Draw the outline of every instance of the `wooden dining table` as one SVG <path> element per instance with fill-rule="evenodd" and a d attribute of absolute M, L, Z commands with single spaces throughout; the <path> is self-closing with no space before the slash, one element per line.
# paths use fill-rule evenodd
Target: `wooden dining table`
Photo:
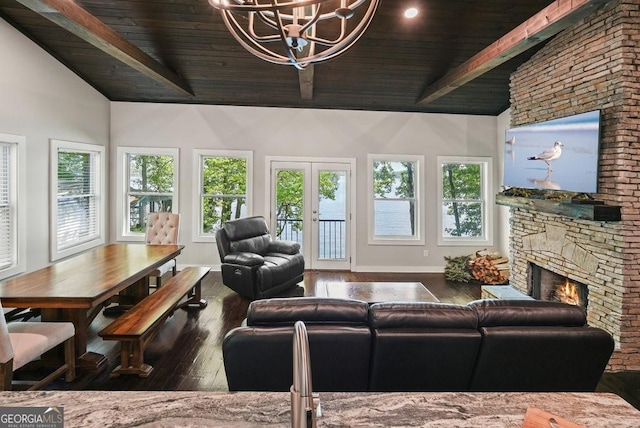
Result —
<path fill-rule="evenodd" d="M 104 355 L 87 351 L 88 334 L 89 326 L 103 307 L 113 302 L 136 303 L 149 294 L 149 275 L 158 267 L 179 255 L 185 246 L 179 245 L 154 245 L 117 243 L 102 246 L 43 268 L 0 283 L 0 300 L 4 307 L 40 309 L 42 321 L 71 321 L 75 327 L 75 343 L 76 359 L 79 370 L 99 372 L 106 368 L 107 359 Z"/>

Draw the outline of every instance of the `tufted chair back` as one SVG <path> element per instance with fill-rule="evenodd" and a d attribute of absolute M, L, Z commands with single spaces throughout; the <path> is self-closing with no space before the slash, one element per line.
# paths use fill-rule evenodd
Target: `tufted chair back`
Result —
<path fill-rule="evenodd" d="M 165 245 L 178 243 L 179 227 L 179 222 L 180 218 L 179 214 L 163 212 L 158 212 L 156 213 L 150 213 L 147 222 L 147 226 L 145 239 L 147 244 Z"/>

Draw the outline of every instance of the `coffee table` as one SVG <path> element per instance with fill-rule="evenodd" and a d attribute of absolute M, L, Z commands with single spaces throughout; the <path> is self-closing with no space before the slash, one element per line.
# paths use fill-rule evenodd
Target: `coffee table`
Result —
<path fill-rule="evenodd" d="M 327 282 L 325 283 L 316 285 L 316 296 L 321 297 L 348 298 L 366 301 L 370 304 L 381 302 L 440 302 L 421 282 Z"/>

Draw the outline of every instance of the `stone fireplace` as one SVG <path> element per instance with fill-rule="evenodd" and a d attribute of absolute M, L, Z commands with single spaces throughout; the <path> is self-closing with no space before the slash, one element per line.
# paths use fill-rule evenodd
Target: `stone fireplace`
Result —
<path fill-rule="evenodd" d="M 596 221 L 545 212 L 523 207 L 511 207 L 510 212 L 510 231 L 509 244 L 512 267 L 510 282 L 511 286 L 528 295 L 530 271 L 532 264 L 585 286 L 588 290 L 587 319 L 589 324 L 607 330 L 614 337 L 616 346 L 607 370 L 640 370 L 640 100 L 640 0 L 614 0 L 592 15 L 560 33 L 511 75 L 511 127 L 567 116 L 597 109 L 601 110 L 601 139 L 598 174 L 598 193 L 593 195 L 595 199 L 621 208 L 621 221 Z"/>
<path fill-rule="evenodd" d="M 510 248 L 512 259 L 511 285 L 526 295 L 532 295 L 531 285 L 532 267 L 552 273 L 557 277 L 567 278 L 572 282 L 581 284 L 588 289 L 588 301 L 586 312 L 589 325 L 601 328 L 613 334 L 618 350 L 621 336 L 622 312 L 623 264 L 622 247 L 614 245 L 621 232 L 621 222 L 596 222 L 567 218 L 562 216 L 518 209 L 512 209 L 510 222 L 511 228 Z"/>

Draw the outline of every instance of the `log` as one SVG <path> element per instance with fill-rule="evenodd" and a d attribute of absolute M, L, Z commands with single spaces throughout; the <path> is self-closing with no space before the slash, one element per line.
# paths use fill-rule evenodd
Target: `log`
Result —
<path fill-rule="evenodd" d="M 505 283 L 509 277 L 509 265 L 507 257 L 503 257 L 496 253 L 491 253 L 484 250 L 477 251 L 475 257 L 470 259 L 468 263 L 468 268 L 474 278 L 479 281 L 489 284 L 496 284 Z"/>

